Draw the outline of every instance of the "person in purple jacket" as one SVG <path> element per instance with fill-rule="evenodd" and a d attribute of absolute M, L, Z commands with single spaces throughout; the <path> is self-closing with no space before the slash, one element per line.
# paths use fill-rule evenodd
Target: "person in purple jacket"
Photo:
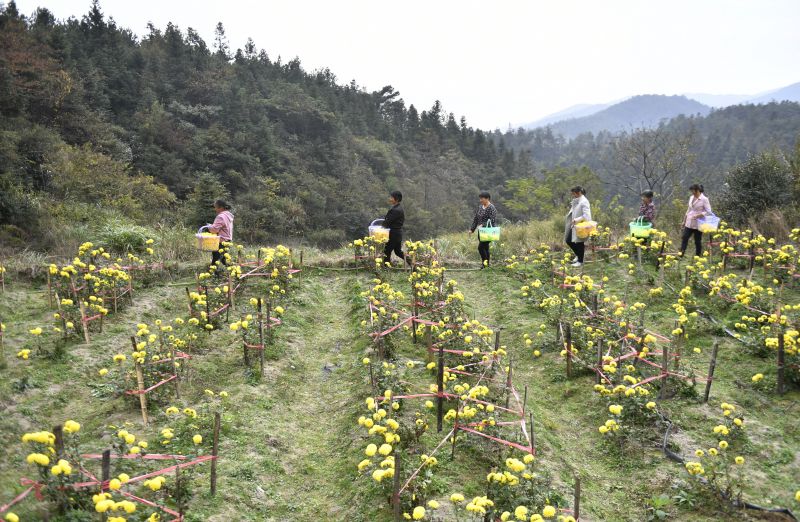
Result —
<path fill-rule="evenodd" d="M 213 207 L 217 215 L 213 223 L 206 226 L 208 230 L 219 235 L 220 239 L 220 250 L 212 252 L 212 266 L 217 266 L 218 262 L 226 265 L 226 261 L 222 251 L 223 249 L 222 242 L 232 242 L 233 226 L 234 217 L 231 211 L 231 206 L 222 199 L 218 199 L 213 202 Z"/>
<path fill-rule="evenodd" d="M 687 210 L 684 217 L 683 230 L 681 241 L 681 257 L 683 257 L 688 245 L 689 239 L 693 236 L 695 245 L 695 256 L 701 256 L 702 252 L 702 233 L 699 229 L 698 218 L 712 214 L 712 211 L 709 200 L 704 194 L 704 189 L 702 185 L 698 184 L 694 184 L 689 187 L 692 194 L 690 198 Z"/>

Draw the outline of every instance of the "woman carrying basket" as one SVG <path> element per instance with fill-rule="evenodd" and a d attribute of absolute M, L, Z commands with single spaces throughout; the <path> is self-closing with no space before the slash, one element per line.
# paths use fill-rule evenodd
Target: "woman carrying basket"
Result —
<path fill-rule="evenodd" d="M 695 249 L 695 256 L 701 256 L 702 252 L 702 232 L 699 228 L 698 219 L 713 214 L 709 200 L 704 194 L 704 189 L 702 185 L 698 184 L 694 184 L 689 187 L 692 194 L 690 197 L 688 207 L 684 218 L 680 254 L 683 257 L 688 245 L 690 237 L 694 237 Z"/>
<path fill-rule="evenodd" d="M 585 191 L 581 186 L 576 186 L 570 189 L 572 199 L 570 212 L 566 215 L 565 230 L 565 242 L 575 254 L 571 267 L 582 267 L 584 260 L 585 247 L 584 243 L 585 239 L 578 236 L 575 225 L 582 222 L 592 220 L 590 204 L 588 200 L 585 196 Z"/>
<path fill-rule="evenodd" d="M 231 211 L 231 206 L 222 199 L 218 199 L 213 202 L 213 207 L 217 215 L 213 223 L 206 226 L 208 230 L 219 235 L 220 239 L 220 249 L 212 252 L 212 266 L 217 267 L 219 262 L 226 264 L 222 242 L 232 242 L 232 237 L 234 216 Z"/>
<path fill-rule="evenodd" d="M 491 198 L 490 193 L 486 191 L 479 192 L 480 205 L 476 211 L 474 217 L 470 230 L 471 235 L 475 230 L 488 226 L 496 226 L 497 212 L 495 206 L 490 202 Z M 481 241 L 480 229 L 478 235 L 479 242 L 478 245 L 478 251 L 481 258 L 481 269 L 489 266 L 490 258 L 490 241 Z"/>

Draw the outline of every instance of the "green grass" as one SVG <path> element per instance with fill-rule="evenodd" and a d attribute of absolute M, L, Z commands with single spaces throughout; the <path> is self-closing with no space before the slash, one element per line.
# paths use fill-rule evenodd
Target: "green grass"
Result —
<path fill-rule="evenodd" d="M 370 394 L 369 378 L 360 360 L 370 353 L 370 341 L 359 325 L 365 311 L 357 294 L 375 277 L 367 272 L 306 269 L 298 282 L 277 337 L 277 350 L 268 360 L 265 378 L 260 379 L 244 368 L 240 345 L 234 333 L 225 328 L 208 336 L 207 351 L 190 362 L 191 379 L 183 384 L 180 406 L 196 404 L 207 387 L 231 393 L 224 415 L 218 496 L 211 498 L 206 491 L 208 472 L 204 466 L 197 475 L 198 490 L 187 520 L 326 520 L 387 521 L 391 519 L 386 499 L 369 478 L 359 478 L 355 466 L 361 459 L 365 438 L 356 421 L 364 412 L 363 399 Z M 524 344 L 523 334 L 534 332 L 545 319 L 541 312 L 520 298 L 521 280 L 500 268 L 483 271 L 455 270 L 450 273 L 466 296 L 469 312 L 486 324 L 502 328 L 501 339 L 514 363 L 515 388 L 529 387 L 527 407 L 536 420 L 537 468 L 553 477 L 554 486 L 570 500 L 574 473 L 582 477 L 582 519 L 601 521 L 645 520 L 646 501 L 661 494 L 672 496 L 687 485 L 683 467 L 664 458 L 657 443 L 661 434 L 656 428 L 620 451 L 605 442 L 596 429 L 606 418 L 604 406 L 592 391 L 593 376 L 585 372 L 568 380 L 555 345 L 537 359 Z M 19 436 L 26 431 L 47 429 L 71 417 L 82 423 L 86 449 L 103 449 L 97 436 L 108 423 L 134 422 L 133 431 L 154 441 L 155 428 L 141 429 L 137 403 L 125 398 L 103 399 L 92 397 L 90 385 L 98 380 L 96 372 L 115 352 L 126 349 L 133 325 L 143 320 L 180 315 L 185 313 L 183 286 L 156 285 L 137 293 L 135 304 L 109 320 L 103 333 L 94 335 L 90 345 L 73 344 L 62 361 L 35 357 L 23 362 L 13 355 L 31 340 L 26 330 L 49 323 L 51 314 L 41 285 L 10 276 L 7 292 L 0 298 L 0 315 L 8 326 L 0 399 L 0 502 L 20 492 L 19 477 L 29 474 Z M 734 340 L 721 336 L 719 362 L 709 405 L 679 396 L 662 402 L 660 406 L 676 425 L 674 440 L 683 456 L 715 442 L 710 430 L 720 417 L 719 402 L 734 402 L 747 421 L 745 498 L 753 503 L 799 509 L 793 498 L 798 482 L 800 446 L 798 390 L 779 397 L 768 389 L 754 389 L 750 376 L 774 366 L 773 361 L 758 358 Z M 485 475 L 504 453 L 483 445 L 459 445 L 454 461 L 444 451 L 432 485 L 433 497 L 443 500 L 457 490 L 469 496 L 485 493 Z M 644 278 L 636 280 L 614 265 L 588 264 L 586 271 L 594 276 L 612 275 L 609 290 L 630 302 L 645 298 L 648 287 Z M 701 499 L 695 509 L 667 506 L 673 520 L 760 519 L 755 512 L 731 512 Z M 474 238 L 461 233 L 436 240 L 451 267 L 475 267 Z M 513 253 L 539 240 L 556 237 L 548 225 L 510 227 L 502 251 Z M 705 374 L 713 335 L 706 327 L 688 343 L 684 360 L 700 374 Z M 654 303 L 645 316 L 653 329 L 668 332 L 674 319 L 669 295 Z M 345 263 L 350 254 L 344 249 L 331 253 L 306 251 L 306 265 Z M 397 347 L 400 358 L 426 359 L 419 347 L 404 339 Z M 27 519 L 43 517 L 41 508 L 31 498 L 16 511 Z M 736 316 L 736 312 L 700 299 L 704 306 L 720 320 Z M 407 289 L 406 272 L 395 271 L 386 276 L 397 289 Z M 425 444 L 432 446 L 439 438 L 435 432 L 425 436 Z M 33 387 L 16 391 L 25 377 Z M 702 348 L 701 355 L 690 352 L 695 345 Z"/>

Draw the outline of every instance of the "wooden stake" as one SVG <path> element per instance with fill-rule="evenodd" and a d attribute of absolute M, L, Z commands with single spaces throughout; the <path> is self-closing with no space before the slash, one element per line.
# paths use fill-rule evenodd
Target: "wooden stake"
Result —
<path fill-rule="evenodd" d="M 211 461 L 210 486 L 210 492 L 213 497 L 216 493 L 217 475 L 218 445 L 219 443 L 219 436 L 221 420 L 221 414 L 216 411 L 214 418 L 213 444 L 212 447 L 212 456 L 214 457 Z"/>
<path fill-rule="evenodd" d="M 426 325 L 425 330 L 426 357 L 426 362 L 433 362 L 433 349 L 432 334 L 432 330 L 431 325 Z"/>
<path fill-rule="evenodd" d="M 602 339 L 598 339 L 597 344 L 597 367 L 596 384 L 600 384 L 602 381 L 601 373 L 603 365 Z"/>
<path fill-rule="evenodd" d="M 522 404 L 522 408 L 521 415 L 524 422 L 524 418 L 526 411 L 527 407 L 527 403 L 528 385 L 526 384 L 524 388 L 524 395 Z"/>
<path fill-rule="evenodd" d="M 444 389 L 443 385 L 444 367 L 444 349 L 442 344 L 440 344 L 438 354 L 437 383 L 437 432 L 442 432 L 443 412 L 443 402 L 444 400 L 443 395 Z"/>
<path fill-rule="evenodd" d="M 271 346 L 273 343 L 273 325 L 271 320 L 272 306 L 271 301 L 268 300 L 267 303 L 267 335 L 266 342 Z"/>
<path fill-rule="evenodd" d="M 776 390 L 777 394 L 782 395 L 785 391 L 784 375 L 785 369 L 785 351 L 784 328 L 781 326 L 778 333 L 778 343 L 777 366 L 777 381 Z"/>
<path fill-rule="evenodd" d="M 48 296 L 48 300 L 49 308 L 52 309 L 53 307 L 53 293 L 52 288 L 51 275 L 48 267 L 47 274 L 47 280 Z"/>
<path fill-rule="evenodd" d="M 416 287 L 414 286 L 412 294 L 413 296 L 413 316 L 411 320 L 412 331 L 413 339 L 413 343 L 417 345 L 417 330 L 418 304 L 418 296 Z"/>
<path fill-rule="evenodd" d="M 572 378 L 572 339 L 571 326 L 568 322 L 565 326 L 566 332 L 565 330 L 566 358 L 566 372 L 567 378 Z"/>
<path fill-rule="evenodd" d="M 144 426 L 148 426 L 147 401 L 145 391 L 143 371 L 142 366 L 139 362 L 135 362 L 135 369 L 137 381 L 137 387 L 142 417 Z M 137 351 L 136 344 L 136 340 L 134 336 L 131 336 L 131 341 L 134 351 Z"/>
<path fill-rule="evenodd" d="M 510 398 L 512 383 L 513 359 L 509 359 L 509 363 L 507 372 L 506 387 L 505 391 L 506 393 L 506 397 L 505 408 L 507 409 L 509 408 Z"/>
<path fill-rule="evenodd" d="M 574 497 L 573 503 L 574 519 L 579 521 L 580 513 L 580 508 L 581 486 L 581 480 L 579 476 L 575 474 Z"/>
<path fill-rule="evenodd" d="M 536 444 L 535 442 L 534 421 L 533 413 L 531 411 L 529 414 L 530 426 L 531 448 L 533 452 L 535 452 Z"/>
<path fill-rule="evenodd" d="M 455 408 L 456 413 L 454 423 L 453 434 L 452 438 L 451 459 L 455 457 L 455 451 L 456 441 L 458 429 L 458 414 L 460 407 L 460 399 L 456 405 L 456 410 Z"/>
<path fill-rule="evenodd" d="M 401 465 L 400 454 L 396 452 L 394 462 L 394 472 L 393 491 L 392 498 L 393 514 L 395 522 L 399 522 L 403 520 L 401 515 L 400 488 L 400 475 Z"/>
<path fill-rule="evenodd" d="M 259 357 L 261 377 L 264 375 L 265 352 L 266 346 L 265 347 L 264 330 L 263 332 L 264 325 L 262 309 L 262 298 L 259 297 L 257 302 L 258 316 L 258 324 L 259 342 L 261 345 L 260 355 Z M 270 322 L 270 318 L 268 316 L 267 320 Z"/>
<path fill-rule="evenodd" d="M 662 365 L 661 388 L 659 392 L 659 399 L 665 398 L 666 394 L 666 390 L 668 378 L 669 362 L 669 354 L 668 347 L 664 346 L 662 349 Z"/>
<path fill-rule="evenodd" d="M 56 457 L 59 458 L 63 457 L 64 451 L 63 426 L 59 425 L 53 428 L 53 433 L 55 437 L 55 445 Z"/>
<path fill-rule="evenodd" d="M 713 344 L 712 352 L 709 367 L 706 386 L 704 396 L 704 403 L 708 403 L 710 392 L 712 385 L 713 376 L 715 371 L 717 357 L 718 351 L 719 343 L 716 339 Z"/>
<path fill-rule="evenodd" d="M 682 346 L 685 333 L 681 333 L 675 340 L 674 344 L 676 353 L 675 352 L 674 367 L 677 372 L 679 368 L 682 351 Z M 680 328 L 682 332 L 684 331 L 684 326 L 676 321 L 676 328 Z"/>
<path fill-rule="evenodd" d="M 111 450 L 107 449 L 103 451 L 101 461 L 101 490 L 105 490 L 110 479 L 110 474 Z"/>
<path fill-rule="evenodd" d="M 85 311 L 85 308 L 82 299 L 78 298 L 79 308 L 81 316 L 81 321 L 85 340 L 85 344 L 90 344 L 90 338 L 88 328 L 88 323 Z"/>
<path fill-rule="evenodd" d="M 192 301 L 190 293 L 189 287 L 185 287 L 185 289 L 188 301 L 189 313 L 190 317 L 195 317 L 195 312 L 192 305 Z"/>

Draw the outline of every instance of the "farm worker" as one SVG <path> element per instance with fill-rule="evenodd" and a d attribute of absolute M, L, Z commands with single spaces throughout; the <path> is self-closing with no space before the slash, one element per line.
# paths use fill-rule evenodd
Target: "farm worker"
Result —
<path fill-rule="evenodd" d="M 492 226 L 496 226 L 496 218 L 497 214 L 495 206 L 490 202 L 491 198 L 490 193 L 486 191 L 479 192 L 479 200 L 480 204 L 475 213 L 473 221 L 470 230 L 470 235 L 477 229 L 487 226 L 487 222 L 491 221 Z M 490 241 L 480 241 L 480 231 L 479 233 L 478 251 L 482 262 L 481 269 L 489 266 L 490 256 Z"/>
<path fill-rule="evenodd" d="M 401 191 L 391 191 L 388 201 L 391 206 L 384 219 L 383 226 L 389 229 L 389 237 L 384 250 L 384 264 L 390 264 L 391 255 L 393 251 L 399 259 L 403 259 L 410 264 L 410 260 L 406 258 L 402 250 L 402 234 L 404 222 L 404 211 L 401 205 L 402 195 Z"/>
<path fill-rule="evenodd" d="M 570 191 L 572 198 L 570 212 L 566 215 L 565 226 L 565 242 L 575 254 L 571 267 L 582 267 L 584 260 L 585 247 L 584 243 L 585 239 L 578 237 L 575 225 L 584 221 L 592 221 L 590 204 L 588 200 L 585 196 L 585 190 L 580 186 L 574 186 Z"/>
<path fill-rule="evenodd" d="M 643 219 L 641 220 L 652 224 L 654 223 L 655 210 L 655 206 L 653 202 L 654 192 L 648 190 L 641 193 L 641 198 L 642 202 L 640 206 L 639 213 L 639 217 Z"/>
<path fill-rule="evenodd" d="M 208 230 L 219 235 L 220 239 L 220 250 L 212 252 L 212 265 L 217 265 L 218 261 L 226 265 L 226 261 L 222 251 L 223 247 L 222 242 L 232 242 L 233 225 L 234 217 L 231 211 L 231 207 L 228 203 L 221 199 L 216 199 L 213 204 L 214 210 L 217 214 L 213 224 L 207 225 Z"/>
<path fill-rule="evenodd" d="M 698 219 L 713 213 L 710 204 L 709 200 L 704 194 L 704 189 L 702 184 L 694 184 L 689 187 L 691 194 L 687 210 L 684 218 L 680 252 L 682 257 L 687 248 L 690 237 L 694 236 L 695 250 L 695 256 L 701 256 L 701 250 L 702 232 L 699 230 Z"/>

